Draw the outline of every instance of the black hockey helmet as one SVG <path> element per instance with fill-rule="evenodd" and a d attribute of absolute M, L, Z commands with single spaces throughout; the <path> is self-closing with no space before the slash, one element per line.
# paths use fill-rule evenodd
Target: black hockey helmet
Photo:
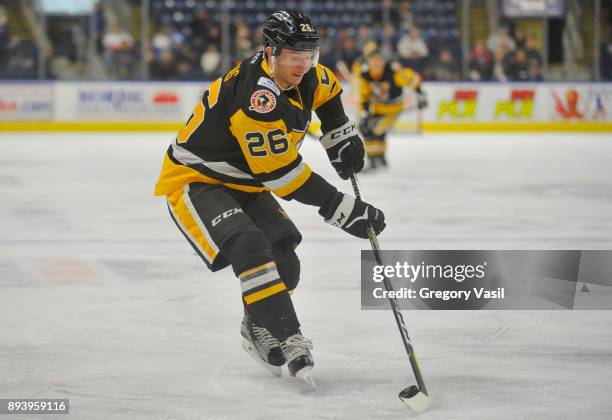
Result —
<path fill-rule="evenodd" d="M 300 12 L 287 11 L 283 10 L 274 13 L 270 16 L 264 25 L 263 31 L 264 41 L 264 45 L 272 47 L 272 55 L 276 55 L 280 54 L 280 50 L 284 48 L 302 51 L 318 51 L 320 42 L 320 37 L 311 21 L 309 17 Z"/>

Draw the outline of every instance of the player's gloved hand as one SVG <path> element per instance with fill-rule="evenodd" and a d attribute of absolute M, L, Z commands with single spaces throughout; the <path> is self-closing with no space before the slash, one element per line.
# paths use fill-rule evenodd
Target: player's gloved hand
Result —
<path fill-rule="evenodd" d="M 417 105 L 418 110 L 419 109 L 423 109 L 427 107 L 428 105 L 427 94 L 422 90 L 420 86 L 415 90 L 416 95 Z"/>
<path fill-rule="evenodd" d="M 319 209 L 319 214 L 324 217 L 325 222 L 342 229 L 352 235 L 361 238 L 368 238 L 368 227 L 371 226 L 377 235 L 384 230 L 386 226 L 383 212 L 367 203 L 337 191 L 327 207 Z"/>
<path fill-rule="evenodd" d="M 354 171 L 356 173 L 363 169 L 364 163 L 365 152 L 362 140 L 359 135 L 356 126 L 354 122 L 350 121 L 341 126 L 324 134 L 320 139 L 321 143 L 325 148 L 332 165 L 342 179 L 348 179 L 350 174 Z"/>

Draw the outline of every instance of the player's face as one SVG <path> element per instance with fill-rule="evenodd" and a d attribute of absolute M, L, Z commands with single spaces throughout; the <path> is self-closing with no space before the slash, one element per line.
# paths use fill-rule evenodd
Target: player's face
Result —
<path fill-rule="evenodd" d="M 301 81 L 306 72 L 308 72 L 313 65 L 316 64 L 317 53 L 312 51 L 300 51 L 287 49 L 283 49 L 280 54 L 275 59 L 274 75 L 277 80 L 276 81 L 284 88 L 294 85 L 298 85 Z"/>
<path fill-rule="evenodd" d="M 373 55 L 375 56 L 371 56 L 368 60 L 368 63 L 373 73 L 380 73 L 383 71 L 385 63 L 385 59 L 383 56 L 379 55 Z"/>

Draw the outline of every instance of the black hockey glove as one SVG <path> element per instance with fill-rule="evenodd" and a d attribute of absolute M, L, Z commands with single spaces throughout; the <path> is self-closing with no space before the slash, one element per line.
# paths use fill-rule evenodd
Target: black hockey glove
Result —
<path fill-rule="evenodd" d="M 325 222 L 340 228 L 352 235 L 361 238 L 368 238 L 367 230 L 370 225 L 373 228 L 376 235 L 383 231 L 386 225 L 384 220 L 385 218 L 383 212 L 365 202 L 356 199 L 340 192 L 336 192 L 328 206 L 319 210 L 319 214 L 324 217 Z"/>
<path fill-rule="evenodd" d="M 417 108 L 420 110 L 426 108 L 428 105 L 427 94 L 422 90 L 420 86 L 415 90 L 417 103 Z"/>
<path fill-rule="evenodd" d="M 326 151 L 332 165 L 342 179 L 348 179 L 350 174 L 354 171 L 356 173 L 363 169 L 364 163 L 365 152 L 362 140 L 359 135 L 356 126 L 354 122 L 349 121 L 340 127 L 325 133 L 320 140 Z"/>

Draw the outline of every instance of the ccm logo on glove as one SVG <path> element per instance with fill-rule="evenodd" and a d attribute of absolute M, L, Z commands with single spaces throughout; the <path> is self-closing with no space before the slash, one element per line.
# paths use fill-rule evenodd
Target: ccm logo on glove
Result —
<path fill-rule="evenodd" d="M 343 130 L 340 130 L 330 133 L 330 138 L 333 140 L 337 139 L 341 139 L 340 136 L 342 136 L 342 139 L 353 132 L 355 129 L 356 131 L 356 126 L 354 122 L 348 122 L 352 125 L 348 126 L 344 126 Z"/>
<path fill-rule="evenodd" d="M 340 127 L 324 134 L 320 139 L 321 143 L 325 148 L 332 165 L 342 179 L 348 179 L 352 172 L 358 173 L 363 167 L 364 163 L 365 151 L 355 123 L 350 120 Z"/>
<path fill-rule="evenodd" d="M 328 206 L 319 210 L 319 214 L 324 217 L 325 222 L 337 227 L 354 236 L 361 238 L 368 238 L 368 230 L 371 226 L 377 236 L 386 227 L 384 214 L 380 210 L 369 204 L 337 191 Z"/>

